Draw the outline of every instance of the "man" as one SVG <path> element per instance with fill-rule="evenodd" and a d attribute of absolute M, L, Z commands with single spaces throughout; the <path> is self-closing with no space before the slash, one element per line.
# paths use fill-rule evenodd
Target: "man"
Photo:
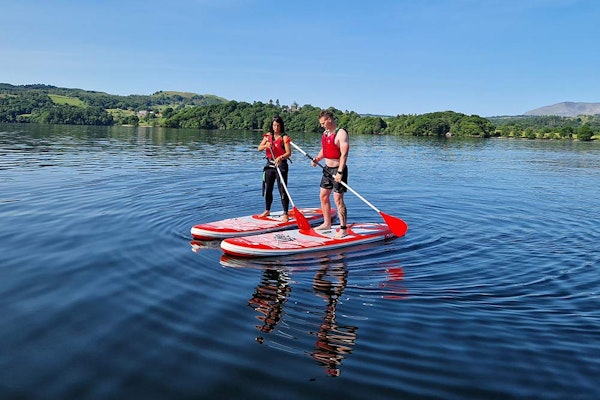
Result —
<path fill-rule="evenodd" d="M 316 228 L 318 230 L 324 230 L 331 229 L 331 214 L 330 195 L 332 191 L 337 210 L 340 223 L 340 228 L 336 233 L 335 238 L 341 238 L 347 235 L 347 212 L 343 197 L 347 189 L 341 182 L 347 183 L 348 175 L 347 161 L 349 149 L 349 139 L 347 131 L 337 127 L 333 114 L 330 110 L 323 110 L 319 115 L 319 121 L 320 125 L 324 130 L 321 141 L 322 143 L 321 150 L 312 162 L 313 168 L 321 160 L 325 160 L 325 166 L 323 170 L 323 176 L 320 185 L 320 199 L 324 220 L 323 224 Z"/>

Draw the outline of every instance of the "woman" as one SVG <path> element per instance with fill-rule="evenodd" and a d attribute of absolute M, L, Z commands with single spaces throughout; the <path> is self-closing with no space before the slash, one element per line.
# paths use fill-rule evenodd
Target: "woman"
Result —
<path fill-rule="evenodd" d="M 279 116 L 275 116 L 272 120 L 269 133 L 265 133 L 261 142 L 257 149 L 260 151 L 265 151 L 267 163 L 263 170 L 263 196 L 265 196 L 265 211 L 259 217 L 266 217 L 270 215 L 270 210 L 273 200 L 273 192 L 275 180 L 278 182 L 278 186 L 283 208 L 282 222 L 288 222 L 289 199 L 281 182 L 277 170 L 277 166 L 281 172 L 285 184 L 287 185 L 288 169 L 288 160 L 291 156 L 290 138 L 285 132 L 283 119 Z"/>

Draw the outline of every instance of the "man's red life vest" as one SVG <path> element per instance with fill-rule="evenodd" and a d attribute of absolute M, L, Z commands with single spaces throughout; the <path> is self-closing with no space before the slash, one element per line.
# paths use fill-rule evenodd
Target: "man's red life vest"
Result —
<path fill-rule="evenodd" d="M 332 135 L 327 135 L 325 132 L 322 136 L 322 141 L 323 157 L 330 159 L 339 159 L 341 156 L 341 152 L 339 147 L 335 143 L 335 138 L 339 130 L 338 127 Z"/>

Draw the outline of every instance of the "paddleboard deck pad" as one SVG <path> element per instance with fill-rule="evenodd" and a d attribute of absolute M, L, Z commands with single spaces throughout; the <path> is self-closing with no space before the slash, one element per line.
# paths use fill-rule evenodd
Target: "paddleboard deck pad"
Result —
<path fill-rule="evenodd" d="M 276 212 L 266 217 L 259 217 L 259 215 L 252 215 L 233 218 L 207 223 L 196 225 L 191 228 L 191 234 L 194 239 L 207 240 L 223 239 L 227 238 L 252 235 L 297 228 L 298 226 L 294 217 L 294 211 L 290 209 L 289 216 L 289 220 L 285 222 L 280 221 L 284 212 Z M 311 225 L 317 225 L 323 222 L 323 215 L 321 209 L 313 208 L 298 209 L 305 217 Z M 331 211 L 332 219 L 336 217 L 336 212 L 333 208 Z"/>
<path fill-rule="evenodd" d="M 325 231 L 311 229 L 307 231 L 296 230 L 287 230 L 283 232 L 273 232 L 252 236 L 229 238 L 222 241 L 220 246 L 225 254 L 241 257 L 264 257 L 293 255 L 316 251 L 325 251 L 343 248 L 356 245 L 370 243 L 391 238 L 396 236 L 386 224 L 376 223 L 357 223 L 348 225 L 347 236 L 338 239 L 334 237 L 339 227 L 335 226 Z"/>

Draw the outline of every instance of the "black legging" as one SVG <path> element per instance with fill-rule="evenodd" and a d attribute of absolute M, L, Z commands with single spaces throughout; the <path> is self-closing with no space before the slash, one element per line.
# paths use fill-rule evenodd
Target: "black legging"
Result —
<path fill-rule="evenodd" d="M 288 214 L 289 206 L 289 199 L 282 184 L 279 181 L 279 176 L 276 168 L 270 167 L 265 167 L 264 171 L 265 193 L 265 209 L 270 211 L 273 200 L 273 190 L 276 179 L 278 183 L 278 188 L 281 198 L 282 205 L 284 213 Z M 288 174 L 288 167 L 286 163 L 281 163 L 279 167 L 285 183 L 287 186 Z"/>

